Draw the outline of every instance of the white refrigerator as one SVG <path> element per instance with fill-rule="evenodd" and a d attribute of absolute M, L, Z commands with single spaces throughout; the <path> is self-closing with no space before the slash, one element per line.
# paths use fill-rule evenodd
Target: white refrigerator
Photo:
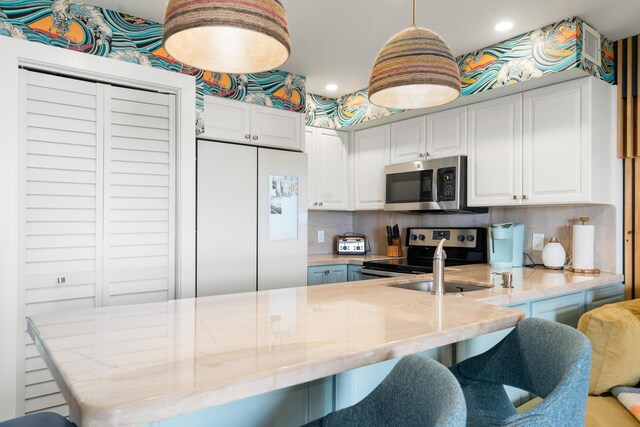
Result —
<path fill-rule="evenodd" d="M 307 154 L 204 140 L 199 140 L 197 156 L 197 279 L 196 296 L 204 296 L 302 286 L 307 284 Z"/>

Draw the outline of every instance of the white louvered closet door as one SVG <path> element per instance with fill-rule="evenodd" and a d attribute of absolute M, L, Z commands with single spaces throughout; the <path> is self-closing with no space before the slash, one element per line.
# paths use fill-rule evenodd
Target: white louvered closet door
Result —
<path fill-rule="evenodd" d="M 102 199 L 102 98 L 97 84 L 21 70 L 21 119 L 25 125 L 21 127 L 22 161 L 25 166 L 22 182 L 23 208 L 22 253 L 25 261 L 21 264 L 23 281 L 20 289 L 22 313 L 26 316 L 42 313 L 94 307 L 101 304 Z M 68 410 L 51 375 L 26 331 L 26 323 L 22 321 L 18 349 L 24 348 L 23 375 L 19 375 L 19 386 L 24 392 L 24 399 L 18 399 L 26 413 L 48 410 L 67 415 Z"/>
<path fill-rule="evenodd" d="M 175 212 L 175 172 L 175 107 L 174 95 L 162 94 L 117 87 L 105 87 L 104 190 L 104 272 L 103 305 L 116 305 L 162 301 L 174 298 L 175 290 Z"/>
<path fill-rule="evenodd" d="M 117 87 L 29 71 L 21 70 L 21 115 L 23 220 L 21 231 L 21 275 L 24 279 L 19 288 L 21 319 L 34 314 L 113 305 L 162 301 L 175 297 L 175 96 Z M 68 409 L 51 375 L 26 332 L 26 323 L 22 321 L 18 345 L 18 384 L 18 413 L 29 413 L 47 410 L 67 415 Z M 144 324 L 136 325 L 151 338 L 172 333 L 150 319 Z M 78 349 L 78 353 L 101 351 L 101 343 L 88 342 L 86 348 Z M 146 346 L 147 357 L 167 357 Z M 111 330 L 109 341 L 119 341 L 120 333 Z M 80 361 L 76 369 L 85 368 Z"/>

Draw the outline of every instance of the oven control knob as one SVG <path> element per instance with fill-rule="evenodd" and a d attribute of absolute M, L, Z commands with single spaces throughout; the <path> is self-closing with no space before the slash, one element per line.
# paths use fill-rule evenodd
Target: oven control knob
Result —
<path fill-rule="evenodd" d="M 463 235 L 458 235 L 457 240 L 461 242 L 464 242 L 465 240 L 465 236 Z"/>
<path fill-rule="evenodd" d="M 424 241 L 425 239 L 425 235 L 422 234 L 421 233 L 418 237 L 419 240 Z"/>
<path fill-rule="evenodd" d="M 343 246 L 343 250 L 347 250 L 347 246 Z"/>
<path fill-rule="evenodd" d="M 473 242 L 475 239 L 476 238 L 472 235 L 467 235 L 467 240 L 471 242 Z"/>
<path fill-rule="evenodd" d="M 417 240 L 417 236 L 415 234 L 411 234 L 410 238 L 414 241 Z"/>

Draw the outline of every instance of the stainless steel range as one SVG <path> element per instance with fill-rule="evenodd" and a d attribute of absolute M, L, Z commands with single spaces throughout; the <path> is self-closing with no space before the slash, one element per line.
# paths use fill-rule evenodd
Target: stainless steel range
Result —
<path fill-rule="evenodd" d="M 444 246 L 447 255 L 446 262 L 446 267 L 461 265 L 487 263 L 487 230 L 483 228 L 424 228 L 409 228 L 407 232 L 408 252 L 406 258 L 371 261 L 364 261 L 361 273 L 370 278 L 402 276 L 404 275 L 432 273 L 433 258 L 437 245 L 442 239 L 446 239 Z"/>

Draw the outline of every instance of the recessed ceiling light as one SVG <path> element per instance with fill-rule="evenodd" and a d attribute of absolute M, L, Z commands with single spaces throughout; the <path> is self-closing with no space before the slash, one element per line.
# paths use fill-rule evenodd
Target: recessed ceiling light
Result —
<path fill-rule="evenodd" d="M 509 21 L 498 22 L 494 27 L 494 29 L 499 32 L 502 32 L 507 31 L 513 28 L 513 22 Z"/>
<path fill-rule="evenodd" d="M 339 87 L 335 84 L 330 84 L 326 85 L 326 90 L 329 91 L 336 91 L 338 88 Z"/>

